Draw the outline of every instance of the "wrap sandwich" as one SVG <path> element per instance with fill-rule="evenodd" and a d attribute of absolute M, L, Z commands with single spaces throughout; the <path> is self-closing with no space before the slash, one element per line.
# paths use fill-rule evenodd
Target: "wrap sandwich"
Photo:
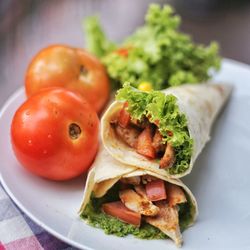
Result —
<path fill-rule="evenodd" d="M 139 166 L 146 170 L 168 177 L 179 178 L 184 176 L 191 172 L 194 163 L 204 146 L 209 140 L 210 131 L 214 120 L 228 98 L 232 90 L 232 86 L 225 84 L 204 84 L 196 85 L 188 84 L 170 88 L 162 91 L 154 91 L 144 92 L 125 84 L 123 88 L 119 90 L 116 97 L 116 101 L 112 103 L 105 113 L 102 119 L 101 132 L 103 143 L 108 152 L 117 160 L 125 164 L 133 166 Z"/>
<path fill-rule="evenodd" d="M 89 173 L 86 184 L 82 204 L 79 212 L 81 217 L 89 224 L 102 229 L 108 234 L 114 234 L 118 236 L 125 236 L 132 233 L 135 237 L 146 239 L 158 239 L 171 238 L 179 247 L 182 243 L 182 237 L 181 232 L 194 223 L 198 213 L 196 200 L 191 192 L 180 180 L 167 178 L 166 176 L 162 176 L 154 172 L 122 164 L 110 156 L 105 149 L 101 149 Z"/>

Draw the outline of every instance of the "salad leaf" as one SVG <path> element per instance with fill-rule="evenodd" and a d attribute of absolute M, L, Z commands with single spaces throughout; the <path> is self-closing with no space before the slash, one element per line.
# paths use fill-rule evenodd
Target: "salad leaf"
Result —
<path fill-rule="evenodd" d="M 87 35 L 88 34 L 86 37 L 86 43 L 89 50 L 98 57 L 102 57 L 103 56 L 109 52 L 114 50 L 117 46 L 107 38 L 101 27 L 99 23 L 100 23 L 98 17 L 94 16 L 90 16 L 92 17 L 88 17 L 83 23 L 83 26 L 86 31 Z"/>
<path fill-rule="evenodd" d="M 115 99 L 128 102 L 128 111 L 132 118 L 136 119 L 141 120 L 146 117 L 153 123 L 157 121 L 159 130 L 163 137 L 163 140 L 171 143 L 175 150 L 176 161 L 172 167 L 166 170 L 171 174 L 180 174 L 186 171 L 189 167 L 190 162 L 192 154 L 193 146 L 193 141 L 189 134 L 187 124 L 187 120 L 185 114 L 181 113 L 177 104 L 177 100 L 175 96 L 171 95 L 166 95 L 160 91 L 156 91 L 144 92 L 140 91 L 126 83 L 123 88 L 119 90 Z"/>
<path fill-rule="evenodd" d="M 220 58 L 218 55 L 218 47 L 217 43 L 213 42 L 207 47 L 194 43 L 189 36 L 179 31 L 179 27 L 181 20 L 179 16 L 174 14 L 173 9 L 167 5 L 161 8 L 158 4 L 151 4 L 146 15 L 144 26 L 140 27 L 120 45 L 116 45 L 107 39 L 97 19 L 89 19 L 87 30 L 87 39 L 91 40 L 88 44 L 88 49 L 102 60 L 112 81 L 116 83 L 116 88 L 121 87 L 123 83 L 128 81 L 135 87 L 139 87 L 141 82 L 150 82 L 155 90 L 163 89 L 175 85 L 179 85 L 185 83 L 199 83 L 207 80 L 212 76 L 212 72 L 219 70 L 220 66 Z M 127 53 L 119 53 L 119 49 L 125 50 Z"/>

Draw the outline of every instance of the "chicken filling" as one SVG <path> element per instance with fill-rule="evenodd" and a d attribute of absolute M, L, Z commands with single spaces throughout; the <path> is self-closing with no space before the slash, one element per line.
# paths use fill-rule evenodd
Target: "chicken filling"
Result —
<path fill-rule="evenodd" d="M 159 161 L 159 167 L 164 168 L 169 174 L 173 175 L 182 174 L 186 172 L 190 166 L 191 159 L 193 152 L 193 140 L 189 133 L 187 116 L 180 110 L 177 98 L 173 95 L 164 93 L 157 91 L 148 91 L 150 92 L 139 91 L 128 84 L 124 84 L 123 88 L 119 90 L 116 96 L 116 100 L 124 103 L 123 108 L 113 116 L 112 121 L 110 121 L 117 136 L 117 140 L 121 141 L 133 148 L 137 153 L 146 157 L 158 163 Z"/>
<path fill-rule="evenodd" d="M 124 236 L 128 234 L 133 234 L 137 237 L 142 238 L 153 239 L 169 237 L 175 239 L 180 235 L 180 231 L 186 228 L 190 222 L 192 211 L 192 204 L 189 200 L 184 190 L 180 187 L 149 175 L 119 179 L 121 180 L 114 185 L 104 197 L 100 198 L 96 198 L 92 197 L 90 202 L 81 216 L 88 220 L 91 225 L 104 229 L 107 234 L 115 234 L 119 236 Z"/>
<path fill-rule="evenodd" d="M 175 152 L 170 142 L 164 141 L 162 136 L 157 125 L 157 120 L 154 124 L 149 122 L 148 118 L 144 117 L 141 121 L 134 119 L 132 119 L 129 113 L 126 109 L 127 104 L 125 103 L 124 107 L 120 111 L 117 116 L 111 123 L 119 139 L 129 146 L 135 149 L 137 153 L 146 157 L 150 159 L 159 159 L 159 167 L 165 169 L 171 168 L 174 164 L 176 160 L 175 156 Z M 172 131 L 168 131 L 168 135 L 171 137 L 173 135 Z"/>

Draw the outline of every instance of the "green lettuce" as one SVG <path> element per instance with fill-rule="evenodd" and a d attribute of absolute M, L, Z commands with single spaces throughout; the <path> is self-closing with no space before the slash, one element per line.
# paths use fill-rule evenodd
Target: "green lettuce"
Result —
<path fill-rule="evenodd" d="M 86 19 L 83 23 L 83 25 L 88 35 L 86 37 L 86 43 L 87 47 L 92 53 L 98 57 L 101 57 L 110 52 L 116 49 L 116 44 L 112 42 L 107 38 L 100 25 L 98 17 L 94 16 L 91 16 Z"/>
<path fill-rule="evenodd" d="M 189 167 L 190 162 L 193 148 L 193 141 L 190 136 L 188 130 L 187 124 L 187 120 L 185 114 L 181 113 L 177 104 L 177 100 L 175 96 L 171 95 L 166 95 L 159 91 L 142 92 L 132 87 L 128 84 L 125 84 L 123 88 L 119 90 L 116 96 L 116 100 L 127 101 L 128 103 L 128 110 L 132 118 L 136 119 L 141 120 L 145 117 L 149 118 L 150 122 L 154 123 L 156 120 L 158 123 L 159 130 L 163 137 L 163 140 L 171 143 L 175 150 L 176 161 L 172 167 L 166 170 L 171 174 L 180 174 L 186 171 Z M 171 137 L 169 132 L 173 132 L 172 133 Z"/>
<path fill-rule="evenodd" d="M 151 4 L 145 17 L 145 24 L 139 28 L 121 44 L 117 45 L 109 40 L 105 35 L 100 24 L 96 18 L 89 18 L 86 26 L 87 48 L 93 53 L 99 57 L 104 64 L 111 79 L 117 88 L 121 87 L 124 82 L 130 82 L 134 87 L 138 87 L 141 82 L 150 82 L 154 89 L 158 90 L 166 88 L 170 86 L 179 85 L 185 83 L 197 83 L 206 81 L 212 76 L 212 72 L 219 70 L 220 66 L 220 58 L 218 55 L 218 44 L 213 42 L 207 47 L 199 44 L 195 44 L 189 36 L 179 31 L 179 28 L 181 20 L 179 16 L 174 14 L 173 9 L 167 5 L 161 8 L 158 4 Z M 117 48 L 127 49 L 127 55 L 122 55 L 118 53 Z"/>

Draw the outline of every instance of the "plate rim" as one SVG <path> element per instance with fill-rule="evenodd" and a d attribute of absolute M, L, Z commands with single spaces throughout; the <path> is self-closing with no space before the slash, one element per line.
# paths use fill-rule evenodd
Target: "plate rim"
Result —
<path fill-rule="evenodd" d="M 11 192 L 3 178 L 1 172 L 1 168 L 0 171 L 0 182 L 3 187 L 4 190 L 12 201 L 17 205 L 20 210 L 24 213 L 33 221 L 49 233 L 55 237 L 68 244 L 71 246 L 81 249 L 88 250 L 96 250 L 83 244 L 70 239 L 68 237 L 64 236 L 48 226 L 34 215 L 27 209 L 22 205 L 22 202 L 15 198 L 15 195 Z M 25 87 L 21 86 L 9 96 L 3 105 L 0 109 L 0 122 L 3 115 L 9 106 L 16 98 L 18 96 L 23 92 L 24 92 L 24 88 Z M 250 65 L 239 61 L 228 58 L 222 58 L 222 62 L 243 68 L 249 71 L 250 71 Z"/>

